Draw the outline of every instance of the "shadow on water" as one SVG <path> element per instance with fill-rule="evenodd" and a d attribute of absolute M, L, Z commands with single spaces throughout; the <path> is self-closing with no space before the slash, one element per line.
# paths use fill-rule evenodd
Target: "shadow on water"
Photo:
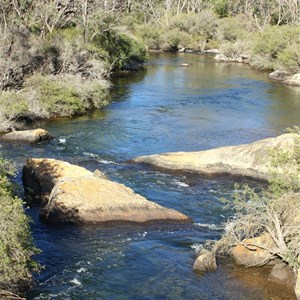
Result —
<path fill-rule="evenodd" d="M 231 197 L 236 179 L 231 177 L 209 177 L 186 174 L 168 174 L 156 169 L 122 163 L 136 156 L 171 151 L 193 151 L 228 145 L 240 144 L 280 134 L 287 127 L 299 124 L 300 107 L 299 100 L 299 89 L 278 84 L 267 79 L 267 73 L 255 71 L 247 65 L 216 63 L 211 56 L 184 54 L 154 54 L 149 60 L 146 70 L 134 74 L 113 78 L 112 104 L 105 108 L 80 117 L 41 122 L 40 126 L 50 131 L 57 138 L 48 145 L 15 145 L 3 144 L 1 150 L 5 156 L 14 160 L 20 172 L 27 157 L 49 157 L 63 160 L 94 170 L 101 169 L 113 180 L 127 185 L 150 200 L 182 212 L 192 217 L 194 221 L 193 225 L 144 227 L 136 226 L 123 226 L 110 228 L 90 227 L 49 227 L 39 221 L 37 208 L 28 210 L 34 221 L 32 229 L 36 244 L 44 251 L 37 257 L 45 268 L 37 278 L 37 284 L 27 295 L 29 299 L 246 299 L 294 299 L 293 290 L 284 286 L 280 292 L 279 285 L 268 282 L 266 275 L 255 270 L 243 271 L 232 265 L 221 265 L 217 272 L 200 275 L 191 271 L 195 256 L 193 248 L 209 239 L 218 239 L 223 229 L 223 224 L 233 213 L 218 200 L 222 197 Z M 256 181 L 242 180 L 254 186 L 260 186 Z M 189 63 L 188 69 L 180 67 L 181 63 Z M 20 173 L 16 181 L 20 183 Z"/>

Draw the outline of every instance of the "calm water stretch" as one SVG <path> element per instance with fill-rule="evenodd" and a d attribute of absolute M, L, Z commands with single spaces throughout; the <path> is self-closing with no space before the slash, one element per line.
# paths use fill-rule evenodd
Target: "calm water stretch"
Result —
<path fill-rule="evenodd" d="M 92 170 L 101 169 L 112 179 L 127 185 L 145 197 L 162 205 L 176 209 L 192 217 L 194 221 L 192 225 L 120 226 L 103 228 L 99 227 L 77 227 L 73 226 L 49 227 L 39 222 L 37 207 L 26 210 L 34 221 L 32 228 L 36 244 L 43 251 L 37 258 L 45 268 L 36 279 L 38 284 L 27 294 L 28 299 L 222 299 L 294 299 L 293 291 L 284 286 L 268 282 L 265 272 L 255 269 L 240 269 L 229 262 L 222 264 L 216 272 L 201 275 L 192 271 L 196 248 L 208 239 L 217 239 L 222 231 L 222 224 L 232 213 L 217 200 L 231 195 L 236 178 L 209 178 L 186 174 L 169 175 L 146 167 L 123 162 L 136 156 L 171 151 L 190 151 L 251 142 L 260 139 L 281 134 L 286 127 L 300 124 L 300 88 L 285 86 L 268 80 L 266 73 L 255 71 L 246 65 L 215 63 L 211 56 L 191 54 L 158 54 L 152 56 L 145 70 L 131 75 L 115 78 L 112 90 L 112 105 L 82 117 L 43 122 L 39 125 L 53 133 L 57 139 L 49 145 L 22 146 L 2 145 L 3 155 L 16 161 L 20 171 L 27 157 L 50 157 L 65 160 Z M 179 67 L 182 62 L 191 64 L 189 68 Z"/>

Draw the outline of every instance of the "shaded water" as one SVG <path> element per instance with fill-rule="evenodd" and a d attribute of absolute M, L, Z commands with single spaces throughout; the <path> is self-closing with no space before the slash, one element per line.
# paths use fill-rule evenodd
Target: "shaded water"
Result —
<path fill-rule="evenodd" d="M 37 279 L 37 284 L 27 295 L 29 299 L 294 299 L 293 291 L 286 287 L 268 282 L 266 275 L 254 269 L 244 270 L 229 264 L 222 264 L 217 272 L 199 275 L 191 270 L 195 258 L 194 245 L 203 243 L 208 239 L 216 239 L 221 235 L 222 224 L 231 214 L 217 199 L 231 195 L 236 179 L 227 177 L 211 178 L 186 174 L 167 174 L 145 167 L 123 163 L 134 156 L 170 151 L 190 151 L 251 142 L 263 138 L 281 134 L 286 127 L 300 124 L 300 88 L 286 86 L 267 80 L 267 74 L 258 72 L 245 65 L 216 63 L 210 56 L 186 54 L 177 55 L 158 54 L 152 55 L 146 70 L 133 74 L 115 78 L 112 93 L 113 103 L 105 109 L 96 111 L 86 116 L 70 119 L 43 122 L 39 125 L 48 130 L 58 138 L 49 145 L 21 146 L 3 145 L 2 150 L 6 156 L 15 160 L 20 170 L 27 157 L 51 157 L 68 161 L 85 167 L 91 170 L 102 169 L 110 178 L 127 185 L 150 200 L 178 210 L 192 217 L 195 223 L 191 225 L 125 226 L 109 228 L 89 227 L 49 227 L 39 222 L 37 209 L 33 208 L 27 211 L 34 218 L 33 232 L 36 243 L 43 251 L 37 258 L 46 267 Z M 182 62 L 191 64 L 189 68 L 179 67 Z"/>

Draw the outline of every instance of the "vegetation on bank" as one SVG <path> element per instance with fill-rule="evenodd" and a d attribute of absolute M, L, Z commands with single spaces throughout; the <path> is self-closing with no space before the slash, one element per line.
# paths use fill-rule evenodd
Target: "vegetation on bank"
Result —
<path fill-rule="evenodd" d="M 19 127 L 21 122 L 42 118 L 80 114 L 91 108 L 104 106 L 108 99 L 109 75 L 116 70 L 137 70 L 147 58 L 146 49 L 153 50 L 176 51 L 181 48 L 189 48 L 202 51 L 206 49 L 219 48 L 229 59 L 234 60 L 243 57 L 254 67 L 262 69 L 279 69 L 292 73 L 300 72 L 300 29 L 299 8 L 293 0 L 246 1 L 236 0 L 227 1 L 223 0 L 150 0 L 146 1 L 130 0 L 123 1 L 89 0 L 50 0 L 42 2 L 25 0 L 27 1 L 0 1 L 0 31 L 1 35 L 0 60 L 0 131 L 5 131 Z"/>
<path fill-rule="evenodd" d="M 15 171 L 13 165 L 5 159 L 0 158 L 0 290 L 9 290 L 14 292 L 19 291 L 30 285 L 32 276 L 31 273 L 34 270 L 38 271 L 38 265 L 33 261 L 32 257 L 37 251 L 33 244 L 30 231 L 29 223 L 29 219 L 24 212 L 22 200 L 14 196 L 13 187 L 8 177 L 14 176 Z"/>
<path fill-rule="evenodd" d="M 150 50 L 176 51 L 183 48 L 203 51 L 216 48 L 230 60 L 237 60 L 241 58 L 245 59 L 249 64 L 258 69 L 271 70 L 281 70 L 291 74 L 300 73 L 300 19 L 291 19 L 281 20 L 278 24 L 277 17 L 272 14 L 272 17 L 264 14 L 260 17 L 254 13 L 255 9 L 253 7 L 252 14 L 245 12 L 246 8 L 240 4 L 241 8 L 235 12 L 231 11 L 224 12 L 220 15 L 218 9 L 214 6 L 196 12 L 188 12 L 184 10 L 167 17 L 163 15 L 155 22 L 146 24 L 136 16 L 128 15 L 123 21 L 125 25 L 132 24 L 132 29 L 136 36 L 140 37 Z M 300 8 L 298 8 L 298 13 L 300 16 Z"/>
<path fill-rule="evenodd" d="M 145 47 L 133 36 L 124 29 L 117 27 L 113 20 L 117 18 L 117 14 L 104 14 L 103 7 L 97 6 L 89 7 L 89 1 L 49 1 L 41 3 L 36 1 L 1 1 L 0 6 L 0 29 L 1 35 L 0 58 L 0 73 L 2 77 L 0 81 L 0 132 L 22 127 L 23 123 L 42 118 L 51 118 L 63 116 L 70 116 L 84 113 L 88 110 L 101 107 L 107 104 L 109 100 L 109 78 L 112 71 L 119 70 L 137 70 L 146 59 L 147 55 Z"/>
<path fill-rule="evenodd" d="M 267 250 L 274 259 L 278 259 L 291 267 L 296 273 L 300 266 L 300 164 L 300 132 L 298 127 L 293 149 L 290 151 L 284 151 L 277 149 L 270 152 L 272 159 L 272 177 L 267 188 L 258 191 L 247 186 L 241 188 L 237 187 L 232 205 L 236 213 L 227 223 L 225 227 L 225 231 L 220 240 L 214 243 L 213 247 L 214 251 L 220 254 L 230 254 L 234 246 L 242 244 L 249 248 L 257 246 L 261 249 Z M 271 249 L 268 245 L 255 245 L 245 244 L 243 240 L 259 237 L 265 233 L 269 234 L 274 245 Z"/>

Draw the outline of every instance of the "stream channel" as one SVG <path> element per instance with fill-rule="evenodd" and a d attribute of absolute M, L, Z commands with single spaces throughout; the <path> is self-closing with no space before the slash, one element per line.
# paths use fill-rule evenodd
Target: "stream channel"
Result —
<path fill-rule="evenodd" d="M 33 220 L 32 228 L 36 245 L 43 251 L 37 258 L 44 267 L 34 288 L 26 294 L 29 299 L 246 299 L 295 299 L 292 288 L 268 281 L 265 270 L 239 268 L 230 262 L 221 263 L 217 271 L 212 273 L 198 274 L 192 271 L 196 248 L 207 240 L 219 238 L 223 229 L 222 225 L 233 213 L 218 200 L 232 194 L 237 177 L 210 177 L 188 174 L 168 174 L 140 165 L 123 163 L 136 156 L 171 151 L 196 151 L 222 146 L 246 143 L 283 133 L 285 128 L 300 124 L 300 88 L 288 86 L 268 80 L 266 72 L 259 72 L 244 64 L 227 64 L 214 62 L 213 56 L 193 54 L 152 54 L 144 71 L 113 78 L 112 103 L 105 108 L 80 117 L 40 122 L 39 126 L 51 132 L 57 138 L 49 144 L 29 145 L 2 145 L 2 154 L 16 162 L 19 172 L 17 180 L 21 183 L 21 171 L 27 157 L 49 157 L 64 160 L 92 170 L 101 169 L 112 179 L 132 188 L 138 193 L 155 202 L 182 212 L 193 218 L 193 224 L 186 225 L 116 226 L 112 227 L 86 226 L 47 226 L 39 221 L 37 207 L 26 210 Z M 191 64 L 188 68 L 180 67 L 181 62 Z M 254 181 L 242 180 L 253 185 L 259 184 Z"/>

